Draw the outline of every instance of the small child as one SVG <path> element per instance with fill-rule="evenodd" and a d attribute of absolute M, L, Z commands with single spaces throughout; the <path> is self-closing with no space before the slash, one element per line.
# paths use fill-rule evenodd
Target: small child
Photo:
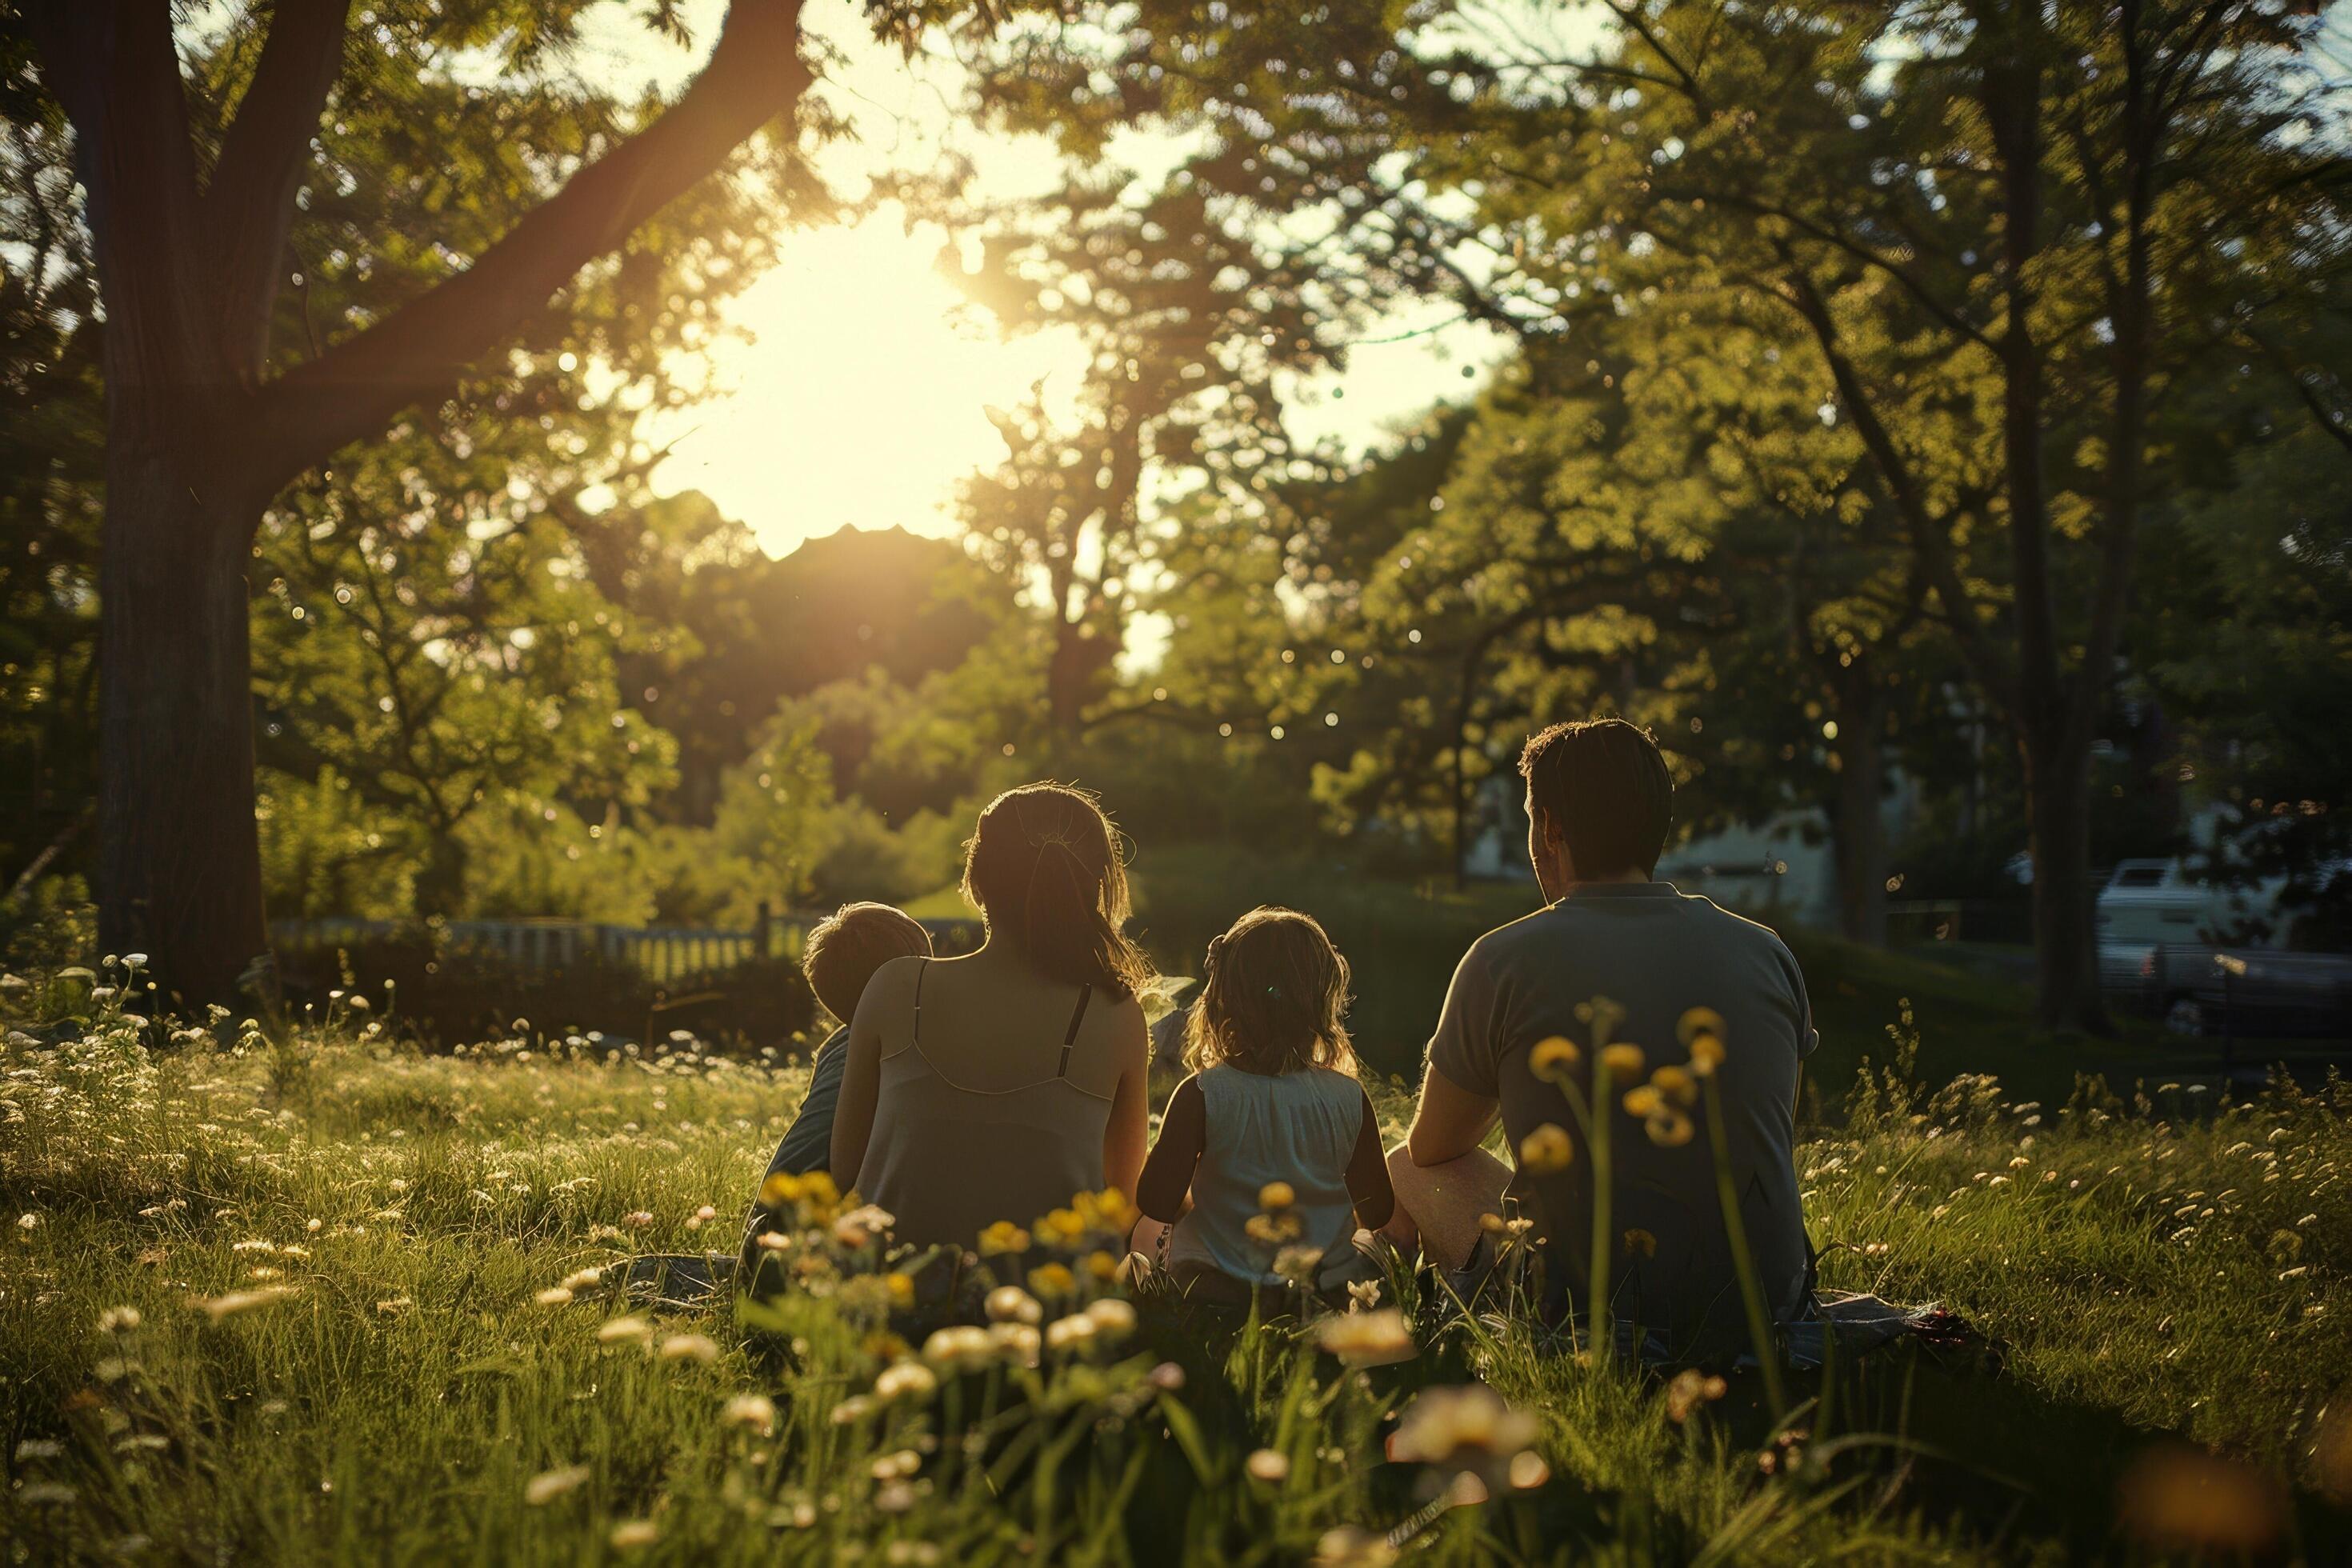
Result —
<path fill-rule="evenodd" d="M 1185 1079 L 1171 1094 L 1159 1137 L 1139 1181 L 1138 1207 L 1167 1227 L 1164 1262 L 1181 1288 L 1210 1300 L 1245 1300 L 1251 1287 L 1291 1284 L 1273 1266 L 1282 1251 L 1296 1246 L 1321 1258 L 1317 1282 L 1326 1286 L 1358 1259 L 1352 1243 L 1359 1226 L 1376 1230 L 1390 1219 L 1394 1203 L 1376 1114 L 1360 1083 L 1343 1021 L 1350 971 L 1318 921 L 1294 910 L 1261 906 L 1210 943 L 1202 992 L 1190 1014 Z"/>
<path fill-rule="evenodd" d="M 847 1058 L 848 1026 L 869 980 L 883 964 L 903 955 L 930 956 L 932 949 L 929 934 L 919 922 L 895 907 L 877 902 L 847 903 L 809 932 L 801 964 L 816 999 L 838 1025 L 817 1049 L 807 1092 L 794 1119 L 779 1143 L 762 1179 L 781 1173 L 798 1176 L 826 1169 L 835 1117 Z M 746 1237 L 746 1258 L 760 1219 L 760 1206 L 755 1199 Z"/>

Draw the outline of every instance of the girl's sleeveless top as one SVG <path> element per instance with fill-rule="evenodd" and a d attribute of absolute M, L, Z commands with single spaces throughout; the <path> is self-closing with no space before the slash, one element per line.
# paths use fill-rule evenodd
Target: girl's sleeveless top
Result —
<path fill-rule="evenodd" d="M 893 1215 L 898 1238 L 919 1246 L 949 1245 L 971 1248 L 982 1229 L 1001 1219 L 1024 1226 L 1055 1208 L 1069 1206 L 1076 1194 L 1102 1188 L 1104 1141 L 1112 1101 L 1071 1083 L 1066 1073 L 1093 987 L 1084 987 L 1066 1027 L 1055 1077 L 1003 1090 L 964 1088 L 937 1069 L 919 1047 L 924 963 L 916 983 L 913 1024 L 907 1044 L 881 1058 L 873 1128 L 855 1186 L 862 1197 Z"/>
<path fill-rule="evenodd" d="M 1344 1179 L 1362 1127 L 1364 1093 L 1357 1079 L 1328 1068 L 1311 1068 L 1275 1077 L 1220 1064 L 1198 1074 L 1206 1122 L 1203 1149 L 1192 1183 L 1192 1207 L 1176 1223 L 1169 1241 L 1168 1265 L 1179 1274 L 1205 1266 L 1244 1281 L 1279 1284 L 1270 1267 L 1281 1245 L 1296 1245 L 1324 1251 L 1344 1247 L 1355 1232 L 1354 1205 Z M 1261 1211 L 1260 1190 L 1276 1180 L 1292 1186 L 1300 1230 L 1294 1243 L 1271 1243 L 1249 1237 L 1246 1226 Z"/>

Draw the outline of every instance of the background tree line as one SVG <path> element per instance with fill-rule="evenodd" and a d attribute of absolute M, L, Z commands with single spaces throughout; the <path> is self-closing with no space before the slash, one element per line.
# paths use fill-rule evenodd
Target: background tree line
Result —
<path fill-rule="evenodd" d="M 1415 877 L 1456 871 L 1527 726 L 1612 710 L 1658 727 L 1693 830 L 1819 812 L 1848 935 L 1880 940 L 1889 897 L 1981 892 L 2030 846 L 2043 1021 L 2096 1023 L 2091 867 L 2179 847 L 2189 805 L 2225 806 L 2236 870 L 2292 873 L 2309 900 L 2340 899 L 2352 500 L 2341 35 L 2283 5 L 1837 5 L 1130 6 L 1092 15 L 879 8 L 885 36 L 953 42 L 983 125 L 1055 138 L 1070 174 L 1055 198 L 1003 209 L 927 193 L 988 259 L 967 286 L 1010 331 L 1073 325 L 1089 348 L 1075 423 L 1036 405 L 1001 412 L 1006 461 L 966 487 L 961 543 L 845 535 L 773 563 L 698 496 L 655 497 L 640 413 L 690 396 L 680 371 L 790 226 L 828 215 L 793 148 L 839 129 L 799 97 L 796 7 L 738 3 L 702 79 L 673 106 L 620 100 L 556 69 L 581 6 L 515 3 L 457 9 L 274 5 L 175 37 L 161 5 L 9 17 L 0 487 L 6 875 L 90 874 L 131 931 L 118 853 L 208 889 L 186 989 L 214 988 L 259 912 L 556 914 L 734 921 L 761 898 L 918 895 L 950 877 L 958 820 L 1002 782 L 1049 773 L 1104 787 L 1139 837 L 1235 843 Z M 223 234 L 233 201 L 276 214 L 276 251 L 205 263 L 244 280 L 264 347 L 171 344 L 273 411 L 275 376 L 339 398 L 338 354 L 387 353 L 308 450 L 251 451 L 240 523 L 175 521 L 145 487 L 211 439 L 125 395 L 184 395 L 99 279 L 173 321 L 191 280 L 132 279 L 152 240 L 92 219 L 110 186 L 197 201 L 186 233 Z M 1362 458 L 1295 437 L 1295 408 L 1399 302 L 1429 298 L 1504 334 L 1510 352 L 1487 384 Z M 147 137 L 157 37 L 184 62 L 188 155 L 107 163 L 106 136 Z M 256 778 L 250 909 L 224 842 L 244 713 Z M 141 530 L 246 531 L 234 568 L 186 567 Z M 590 176 L 668 124 L 660 190 L 604 190 Z M 203 806 L 187 775 L 92 808 L 175 745 L 214 758 Z M 1880 805 L 1898 774 L 1922 795 L 1916 842 L 1888 843 Z M 189 690 L 194 645 L 242 653 L 235 689 Z M 176 717 L 105 716 L 142 662 Z M 1142 174 L 1108 156 L 1132 132 L 1176 152 Z M 495 86 L 446 71 L 457 47 L 496 53 Z"/>

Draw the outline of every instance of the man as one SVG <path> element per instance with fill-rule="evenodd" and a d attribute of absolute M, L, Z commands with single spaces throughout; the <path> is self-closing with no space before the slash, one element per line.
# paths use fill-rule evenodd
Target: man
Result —
<path fill-rule="evenodd" d="M 1690 1090 L 1719 1097 L 1746 1244 L 1774 1321 L 1802 1316 L 1809 1299 L 1810 1256 L 1793 1166 L 1794 1113 L 1802 1058 L 1817 1045 L 1800 966 L 1772 931 L 1654 879 L 1671 820 L 1672 781 L 1649 733 L 1612 719 L 1555 725 L 1530 738 L 1522 752 L 1530 858 L 1548 907 L 1478 939 L 1459 964 L 1431 1044 L 1423 1094 L 1406 1142 L 1389 1156 L 1399 1210 L 1386 1234 L 1448 1268 L 1463 1267 L 1477 1249 L 1482 1215 L 1517 1211 L 1541 1246 L 1547 1315 L 1585 1310 L 1593 1234 L 1590 1142 L 1557 1079 L 1592 1093 L 1595 1020 L 1620 1014 L 1608 1038 L 1642 1048 L 1640 1076 L 1615 1071 L 1609 1090 L 1612 1155 L 1611 1297 L 1612 1313 L 1688 1356 L 1734 1352 L 1750 1347 L 1732 1247 L 1722 1213 L 1706 1106 Z M 1670 1072 L 1628 1112 L 1623 1097 L 1662 1068 L 1691 1068 L 1685 1016 L 1696 1007 L 1719 1014 L 1720 1059 L 1709 1077 Z M 1499 1113 L 1516 1172 L 1478 1148 Z"/>

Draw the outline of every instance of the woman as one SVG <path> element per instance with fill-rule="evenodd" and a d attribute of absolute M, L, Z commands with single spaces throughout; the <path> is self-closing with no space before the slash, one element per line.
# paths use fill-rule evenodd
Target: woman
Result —
<path fill-rule="evenodd" d="M 898 1237 L 920 1245 L 973 1246 L 980 1232 L 998 1219 L 1025 1225 L 1085 1192 L 1111 1187 L 1132 1195 L 1146 1154 L 1148 1035 L 1137 992 L 1150 975 L 1146 959 L 1121 931 L 1129 907 L 1124 869 L 1109 823 L 1088 795 L 1055 784 L 1032 784 L 1003 794 L 983 812 L 968 848 L 961 890 L 986 921 L 983 945 L 962 958 L 898 958 L 877 972 L 855 1011 L 829 1161 L 835 1181 L 894 1215 Z"/>

